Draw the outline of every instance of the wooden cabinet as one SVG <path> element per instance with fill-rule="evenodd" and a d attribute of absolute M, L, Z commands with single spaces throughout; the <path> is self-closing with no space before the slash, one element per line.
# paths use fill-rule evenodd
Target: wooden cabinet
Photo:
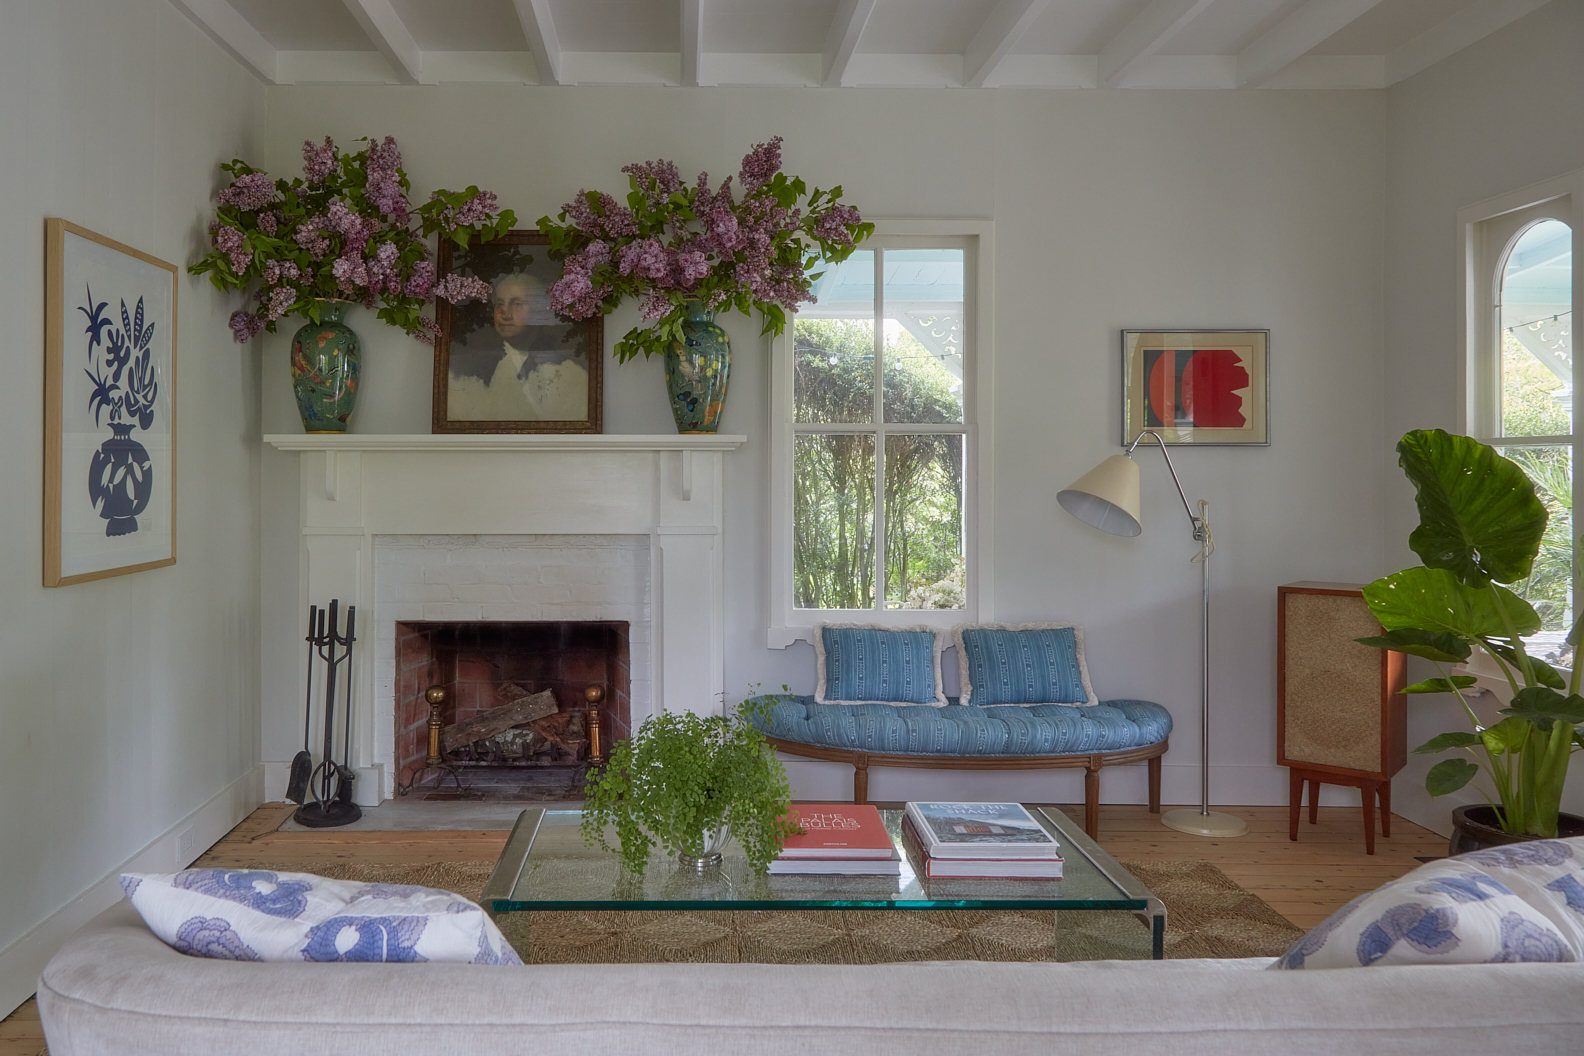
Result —
<path fill-rule="evenodd" d="M 1304 784 L 1309 786 L 1310 823 L 1314 823 L 1322 782 L 1360 788 L 1367 853 L 1374 853 L 1375 803 L 1380 802 L 1382 834 L 1390 836 L 1390 780 L 1406 763 L 1405 655 L 1360 645 L 1354 639 L 1383 633 L 1364 600 L 1360 585 L 1298 581 L 1278 587 L 1277 642 L 1277 747 L 1279 764 L 1290 768 L 1290 838 L 1296 840 Z"/>

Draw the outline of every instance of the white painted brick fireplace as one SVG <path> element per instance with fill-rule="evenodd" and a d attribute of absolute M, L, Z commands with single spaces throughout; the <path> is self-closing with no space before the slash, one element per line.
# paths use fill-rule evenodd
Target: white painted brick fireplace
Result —
<path fill-rule="evenodd" d="M 632 724 L 665 709 L 719 713 L 724 688 L 722 552 L 724 455 L 744 443 L 742 436 L 506 435 L 293 435 L 266 436 L 277 449 L 299 452 L 302 521 L 298 576 L 299 612 L 334 598 L 357 606 L 359 619 L 353 706 L 353 765 L 359 774 L 359 801 L 370 805 L 393 795 L 395 782 L 395 625 L 397 621 L 621 621 L 630 624 Z M 285 759 L 265 762 L 284 777 Z M 304 655 L 296 682 L 307 677 Z"/>

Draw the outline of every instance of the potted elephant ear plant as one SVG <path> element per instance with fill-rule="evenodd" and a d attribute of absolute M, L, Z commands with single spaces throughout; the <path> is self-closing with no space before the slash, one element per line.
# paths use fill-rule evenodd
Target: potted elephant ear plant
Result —
<path fill-rule="evenodd" d="M 587 843 L 611 850 L 606 838 L 607 827 L 615 827 L 622 864 L 631 874 L 642 874 L 655 844 L 698 872 L 718 864 L 729 834 L 736 839 L 753 871 L 763 874 L 779 852 L 786 836 L 800 830 L 786 821 L 791 791 L 784 767 L 744 709 L 731 716 L 702 716 L 687 712 L 668 712 L 645 721 L 633 737 L 616 743 L 604 771 L 587 783 L 581 830 Z"/>
<path fill-rule="evenodd" d="M 1473 728 L 1440 734 L 1415 750 L 1419 755 L 1458 751 L 1460 755 L 1439 762 L 1427 773 L 1426 788 L 1433 797 L 1455 792 L 1483 773 L 1490 782 L 1489 803 L 1455 809 L 1451 854 L 1500 843 L 1584 834 L 1584 818 L 1560 814 L 1560 801 L 1572 753 L 1584 745 L 1584 697 L 1579 694 L 1581 668 L 1575 657 L 1569 677 L 1528 651 L 1524 639 L 1543 628 L 1534 606 L 1509 587 L 1530 579 L 1549 514 L 1524 470 L 1486 444 L 1437 429 L 1406 433 L 1397 446 L 1400 467 L 1415 486 L 1420 522 L 1408 542 L 1424 563 L 1378 580 L 1364 587 L 1364 597 L 1385 633 L 1359 642 L 1425 658 L 1436 664 L 1441 675 L 1408 687 L 1407 693 L 1454 693 L 1460 700 Z M 1477 679 L 1450 671 L 1450 665 L 1468 660 L 1475 646 L 1486 651 L 1505 676 L 1512 694 L 1498 720 L 1488 721 L 1477 714 L 1464 693 Z M 1576 650 L 1580 627 L 1575 621 L 1565 641 Z"/>

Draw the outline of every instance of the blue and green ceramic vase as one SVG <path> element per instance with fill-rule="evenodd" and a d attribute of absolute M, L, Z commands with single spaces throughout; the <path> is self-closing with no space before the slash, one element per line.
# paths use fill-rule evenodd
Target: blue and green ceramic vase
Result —
<path fill-rule="evenodd" d="M 310 322 L 299 329 L 292 339 L 291 369 L 296 400 L 305 430 L 310 433 L 344 433 L 356 401 L 361 359 L 361 345 L 358 336 L 341 321 L 350 301 L 324 299 L 319 301 L 321 322 Z"/>
<path fill-rule="evenodd" d="M 665 369 L 670 403 L 679 433 L 716 433 L 723 410 L 731 362 L 729 337 L 714 321 L 714 312 L 706 311 L 701 301 L 689 300 L 686 305 L 686 315 L 682 324 L 683 341 L 671 343 L 665 354 Z"/>

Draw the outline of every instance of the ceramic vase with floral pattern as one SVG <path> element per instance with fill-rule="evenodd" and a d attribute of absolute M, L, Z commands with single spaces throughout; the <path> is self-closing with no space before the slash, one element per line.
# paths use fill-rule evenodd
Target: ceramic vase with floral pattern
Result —
<path fill-rule="evenodd" d="M 665 354 L 665 370 L 671 407 L 679 433 L 716 433 L 723 410 L 731 362 L 729 337 L 714 321 L 714 313 L 706 311 L 701 301 L 688 300 L 686 316 L 682 322 L 683 340 L 669 344 Z"/>
<path fill-rule="evenodd" d="M 361 346 L 358 336 L 341 321 L 351 302 L 339 300 L 319 300 L 321 322 L 310 322 L 299 329 L 292 338 L 291 367 L 295 397 L 305 430 L 310 433 L 337 433 L 347 431 L 347 423 L 355 405 L 361 362 Z"/>

